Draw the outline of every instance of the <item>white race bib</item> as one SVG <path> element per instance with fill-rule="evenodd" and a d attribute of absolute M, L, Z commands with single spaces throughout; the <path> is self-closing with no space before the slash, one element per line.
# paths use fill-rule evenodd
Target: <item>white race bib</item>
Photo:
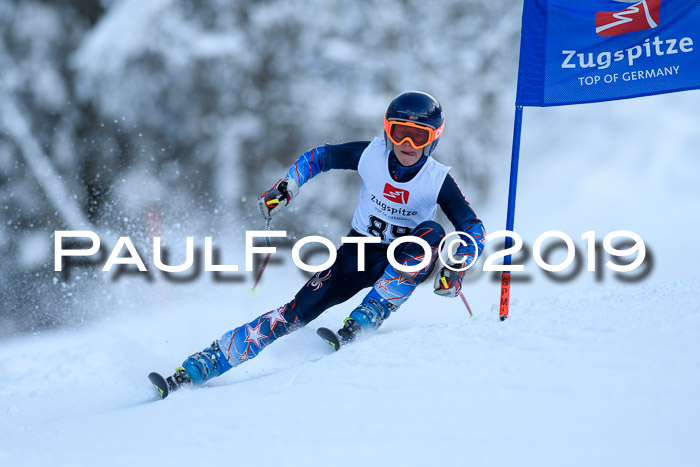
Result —
<path fill-rule="evenodd" d="M 446 166 L 429 157 L 416 176 L 407 183 L 399 183 L 391 178 L 389 170 L 389 153 L 384 138 L 375 137 L 363 153 L 358 164 L 358 171 L 363 181 L 358 203 L 352 223 L 353 229 L 366 236 L 379 236 L 386 245 L 396 238 L 407 234 L 420 223 L 434 219 L 437 209 L 437 199 L 445 178 L 451 167 Z"/>

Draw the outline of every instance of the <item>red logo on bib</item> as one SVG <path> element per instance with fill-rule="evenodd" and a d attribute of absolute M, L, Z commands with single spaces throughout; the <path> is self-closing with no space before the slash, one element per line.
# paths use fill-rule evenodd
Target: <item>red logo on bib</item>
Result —
<path fill-rule="evenodd" d="M 383 193 L 385 198 L 391 201 L 401 204 L 407 204 L 409 196 L 409 191 L 394 187 L 387 183 L 386 182 Z"/>

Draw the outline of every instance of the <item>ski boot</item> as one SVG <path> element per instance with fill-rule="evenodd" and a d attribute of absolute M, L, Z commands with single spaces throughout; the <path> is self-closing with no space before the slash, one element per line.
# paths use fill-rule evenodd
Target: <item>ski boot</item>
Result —
<path fill-rule="evenodd" d="M 342 332 L 347 336 L 353 336 L 352 340 L 360 333 L 367 329 L 375 329 L 379 328 L 385 319 L 389 316 L 391 312 L 398 309 L 385 299 L 373 288 L 365 297 L 360 305 L 351 312 L 349 316 L 344 322 L 344 327 L 338 333 Z"/>
<path fill-rule="evenodd" d="M 189 376 L 185 368 L 181 366 L 176 369 L 174 374 L 166 378 L 166 381 L 168 385 L 170 392 L 174 391 L 178 389 L 184 385 L 188 385 L 192 386 L 193 384 L 192 380 Z"/>
<path fill-rule="evenodd" d="M 344 320 L 344 324 L 343 328 L 339 329 L 337 332 L 341 345 L 342 344 L 353 341 L 358 335 L 364 332 L 364 328 L 360 325 L 352 318 L 349 317 Z"/>
<path fill-rule="evenodd" d="M 183 369 L 186 373 L 181 377 L 188 378 L 191 385 L 200 384 L 212 378 L 220 375 L 231 367 L 223 353 L 219 348 L 218 341 L 214 341 L 209 347 L 188 357 L 179 369 Z"/>
<path fill-rule="evenodd" d="M 327 328 L 319 328 L 316 333 L 337 351 L 343 345 L 354 340 L 367 329 L 377 329 L 389 315 L 398 308 L 380 296 L 378 292 L 373 288 L 367 295 L 359 306 L 351 312 L 349 317 L 345 319 L 343 327 L 335 333 Z"/>
<path fill-rule="evenodd" d="M 344 320 L 343 328 L 339 329 L 337 332 L 341 344 L 347 343 L 354 340 L 367 329 L 376 329 L 382 324 L 385 318 L 390 312 L 387 307 L 380 302 L 373 299 L 363 301 L 361 305 L 351 312 L 349 317 Z"/>

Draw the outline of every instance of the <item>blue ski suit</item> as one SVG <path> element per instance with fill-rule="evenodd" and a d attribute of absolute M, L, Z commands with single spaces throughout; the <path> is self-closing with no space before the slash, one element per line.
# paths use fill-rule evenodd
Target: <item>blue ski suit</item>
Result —
<path fill-rule="evenodd" d="M 328 308 L 346 301 L 363 289 L 372 287 L 370 294 L 386 299 L 388 310 L 372 325 L 377 328 L 385 318 L 409 298 L 416 286 L 425 280 L 432 272 L 439 243 L 445 235 L 444 228 L 434 221 L 425 221 L 406 233 L 423 239 L 431 246 L 433 259 L 428 266 L 414 273 L 399 272 L 387 261 L 387 244 L 365 244 L 365 271 L 358 271 L 358 244 L 346 243 L 338 248 L 336 261 L 331 267 L 318 273 L 307 282 L 288 303 L 226 333 L 209 347 L 189 357 L 183 364 L 193 382 L 200 383 L 220 374 L 255 356 L 274 340 L 312 321 Z M 300 187 L 318 174 L 334 169 L 358 170 L 361 156 L 371 142 L 353 142 L 337 145 L 325 145 L 311 149 L 298 158 L 286 175 L 296 181 Z M 476 243 L 468 241 L 456 253 L 476 258 L 484 247 L 484 228 L 452 176 L 448 173 L 440 187 L 437 203 L 455 228 L 470 235 Z M 391 151 L 386 169 L 391 179 L 401 183 L 412 180 L 426 164 L 428 157 L 424 155 L 414 166 L 404 167 L 399 162 Z M 424 259 L 425 252 L 419 244 L 407 242 L 398 247 L 395 253 L 396 262 L 405 265 L 416 265 Z M 361 236 L 357 231 L 351 230 L 348 236 Z"/>

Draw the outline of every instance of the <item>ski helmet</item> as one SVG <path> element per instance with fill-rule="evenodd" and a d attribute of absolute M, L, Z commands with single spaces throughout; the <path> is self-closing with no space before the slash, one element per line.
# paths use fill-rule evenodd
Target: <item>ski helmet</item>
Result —
<path fill-rule="evenodd" d="M 413 91 L 400 94 L 393 99 L 387 109 L 384 120 L 385 138 L 388 150 L 392 150 L 394 144 L 401 144 L 407 140 L 416 149 L 424 148 L 424 154 L 430 156 L 436 148 L 444 126 L 444 117 L 441 105 L 433 96 L 423 92 Z"/>

